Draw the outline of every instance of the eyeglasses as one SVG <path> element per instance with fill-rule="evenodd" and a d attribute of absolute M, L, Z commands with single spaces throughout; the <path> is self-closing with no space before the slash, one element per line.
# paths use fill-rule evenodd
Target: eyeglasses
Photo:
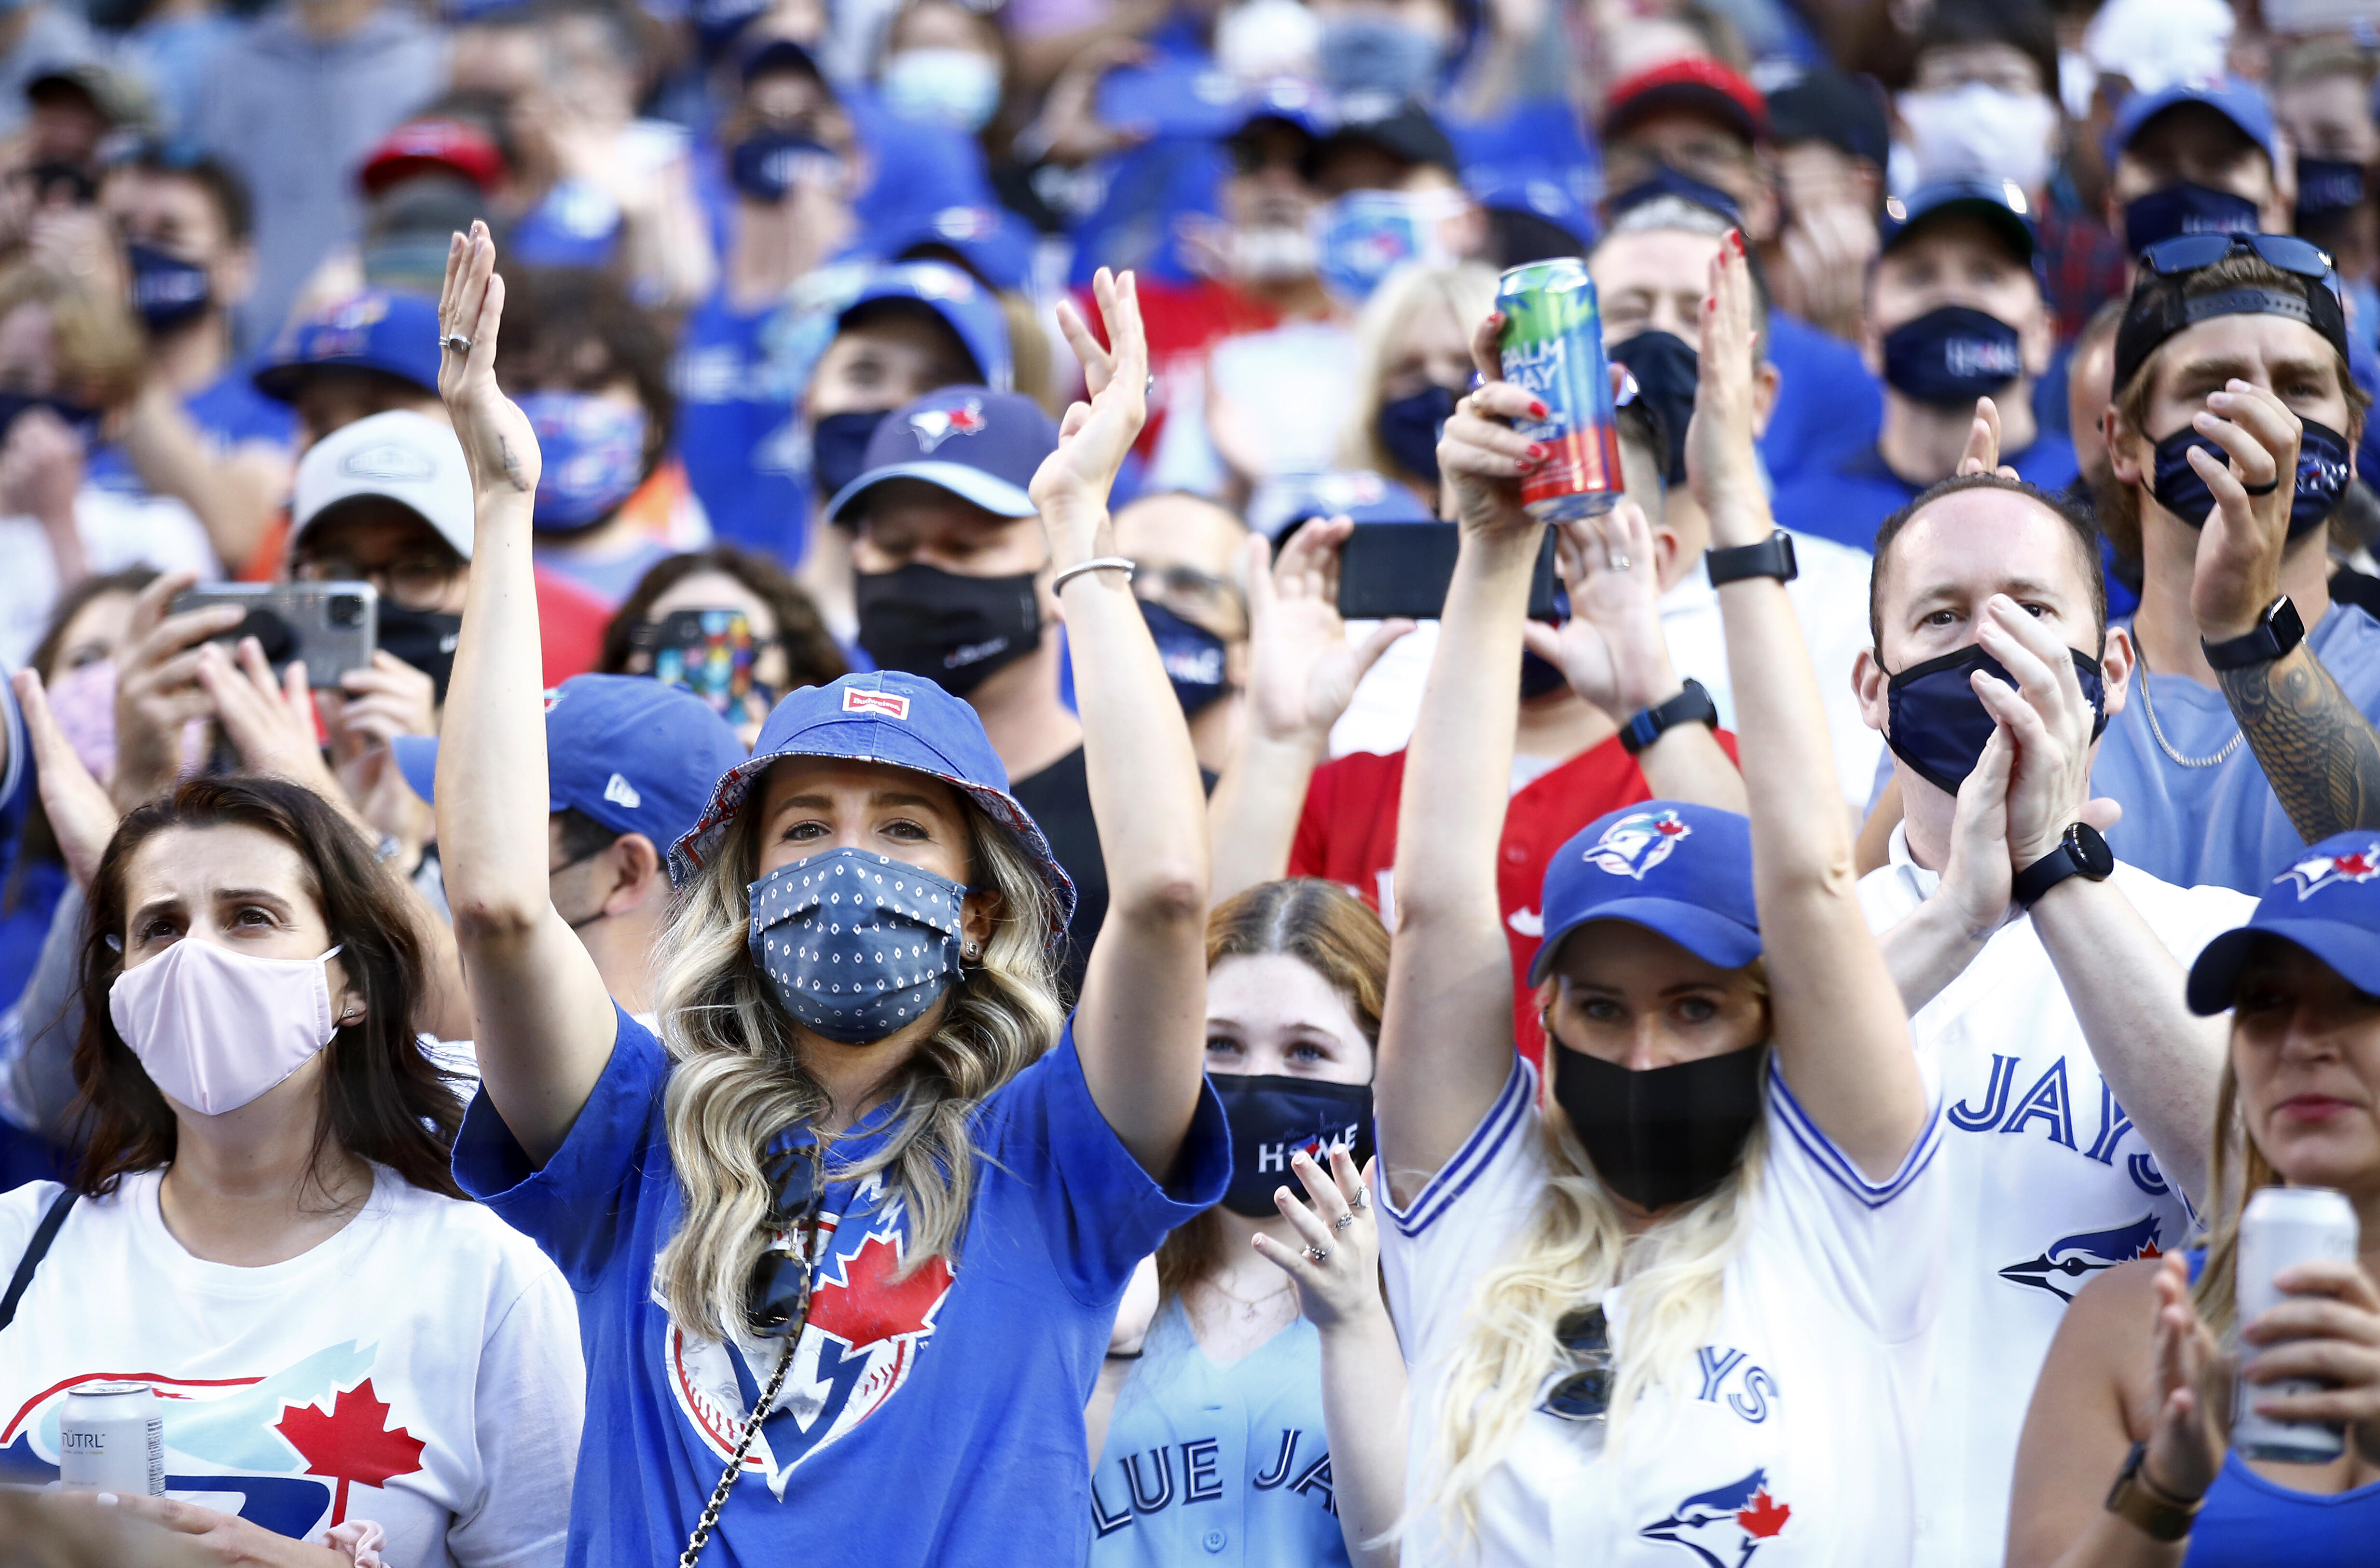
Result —
<path fill-rule="evenodd" d="M 1229 610 L 1245 615 L 1245 602 L 1239 586 L 1231 580 L 1183 565 L 1162 565 L 1140 564 L 1135 577 L 1135 589 L 1142 598 L 1153 600 L 1189 618 L 1212 617 Z"/>
<path fill-rule="evenodd" d="M 294 574 L 298 579 L 313 581 L 366 581 L 371 583 L 402 608 L 423 610 L 434 607 L 466 568 L 460 563 L 432 555 L 415 556 L 370 565 L 336 555 L 310 555 L 294 564 Z"/>
<path fill-rule="evenodd" d="M 1580 1423 L 1602 1422 L 1608 1416 L 1612 1394 L 1613 1361 L 1605 1310 L 1599 1304 L 1566 1314 L 1556 1326 L 1555 1334 L 1570 1359 L 1571 1367 L 1549 1376 L 1539 1396 L 1539 1409 L 1560 1419 Z"/>
<path fill-rule="evenodd" d="M 2159 276 L 2175 277 L 2212 267 L 2238 253 L 2252 254 L 2278 270 L 2322 282 L 2333 276 L 2333 261 L 2329 253 L 2313 243 L 2294 237 L 2266 234 L 2195 234 L 2180 236 L 2153 244 L 2142 253 L 2142 264 Z"/>
<path fill-rule="evenodd" d="M 764 1338 L 798 1332 L 808 1315 L 812 1281 L 808 1248 L 824 1187 L 822 1153 L 815 1133 L 806 1125 L 777 1135 L 762 1156 L 762 1170 L 773 1191 L 770 1216 L 771 1240 L 756 1264 L 747 1292 L 747 1315 L 754 1329 Z"/>

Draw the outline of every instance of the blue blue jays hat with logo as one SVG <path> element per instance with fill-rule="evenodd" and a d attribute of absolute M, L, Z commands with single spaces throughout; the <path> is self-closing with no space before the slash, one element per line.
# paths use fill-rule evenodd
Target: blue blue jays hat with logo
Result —
<path fill-rule="evenodd" d="M 976 365 L 984 386 L 1005 393 L 1013 383 L 1013 359 L 1006 319 L 993 292 L 964 270 L 946 261 L 923 260 L 890 263 L 872 269 L 837 315 L 838 329 L 867 310 L 886 301 L 913 301 L 935 312 L 954 333 Z"/>
<path fill-rule="evenodd" d="M 701 817 L 713 780 L 747 758 L 734 728 L 698 697 L 649 677 L 589 674 L 573 677 L 545 694 L 550 810 L 576 809 L 616 833 L 640 833 L 665 854 Z M 438 743 L 434 736 L 403 736 L 391 743 L 394 757 L 408 785 L 425 801 L 432 800 Z"/>
<path fill-rule="evenodd" d="M 2237 78 L 2226 77 L 2214 79 L 2179 82 L 2153 92 L 2134 93 L 2119 106 L 2105 147 L 2108 164 L 2112 166 L 2142 129 L 2158 115 L 2185 103 L 2201 103 L 2223 117 L 2265 152 L 2269 161 L 2278 163 L 2276 124 L 2269 102 L 2257 85 Z"/>
<path fill-rule="evenodd" d="M 2259 937 L 2268 935 L 2292 942 L 2322 961 L 2360 991 L 2380 996 L 2380 833 L 2362 829 L 2335 835 L 2303 850 L 2265 890 L 2247 925 L 2220 934 L 2204 948 L 2189 972 L 2186 997 L 2193 1013 L 2214 1015 L 2231 1007 L 2240 976 Z"/>
<path fill-rule="evenodd" d="M 253 383 L 261 393 L 282 402 L 292 402 L 310 373 L 321 369 L 346 368 L 379 371 L 436 393 L 441 352 L 437 301 L 429 297 L 372 288 L 327 308 L 294 327 L 253 374 Z"/>
<path fill-rule="evenodd" d="M 895 411 L 880 421 L 866 448 L 863 472 L 829 501 L 825 513 L 831 520 L 844 521 L 845 509 L 876 485 L 897 478 L 926 480 L 1000 517 L 1021 517 L 1036 515 L 1028 486 L 1038 466 L 1058 445 L 1058 427 L 1031 397 L 978 387 L 940 388 Z"/>
<path fill-rule="evenodd" d="M 2019 263 L 2031 265 L 2038 250 L 2038 231 L 2024 191 L 2013 181 L 1973 178 L 1943 180 L 1916 189 L 1905 199 L 1888 198 L 1879 227 L 1882 249 L 1888 251 L 1909 234 L 1934 219 L 1954 215 L 1971 215 L 2000 236 Z"/>
<path fill-rule="evenodd" d="M 722 774 L 699 820 L 670 850 L 673 881 L 684 883 L 718 852 L 753 786 L 777 760 L 790 757 L 840 758 L 907 769 L 942 780 L 962 791 L 1014 837 L 1039 871 L 1050 893 L 1053 924 L 1046 940 L 1053 944 L 1063 935 L 1075 906 L 1075 889 L 1029 813 L 1010 795 L 1007 773 L 973 708 L 929 679 L 892 670 L 848 675 L 828 685 L 805 687 L 783 698 L 767 719 L 751 756 Z"/>
<path fill-rule="evenodd" d="M 1760 954 L 1761 946 L 1753 881 L 1749 819 L 1722 809 L 1691 803 L 1651 800 L 1607 813 L 1562 845 L 1548 867 L 1542 894 L 1544 937 L 1528 976 L 1533 985 L 1544 981 L 1568 935 L 1592 920 L 1621 920 L 1651 930 L 1720 968 L 1740 968 Z"/>

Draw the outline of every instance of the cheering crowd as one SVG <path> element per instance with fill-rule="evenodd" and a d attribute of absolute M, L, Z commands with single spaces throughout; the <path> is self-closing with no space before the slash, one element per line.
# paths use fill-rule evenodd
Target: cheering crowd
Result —
<path fill-rule="evenodd" d="M 310 1568 L 1623 1564 L 1652 1568 L 2369 1568 L 2380 1553 L 2380 6 L 2288 0 L 0 0 L 0 1564 Z M 1591 281 L 1589 383 L 1551 388 L 1513 357 L 1546 261 Z M 1609 461 L 1560 504 L 1571 418 Z"/>

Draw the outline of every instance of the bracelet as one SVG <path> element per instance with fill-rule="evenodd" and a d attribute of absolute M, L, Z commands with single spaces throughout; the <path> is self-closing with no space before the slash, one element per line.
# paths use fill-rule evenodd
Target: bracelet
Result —
<path fill-rule="evenodd" d="M 1103 556 L 1091 558 L 1059 572 L 1052 579 L 1051 591 L 1054 598 L 1074 578 L 1092 572 L 1111 569 L 1123 571 L 1127 585 L 1136 574 L 1136 563 L 1129 558 L 1119 556 Z"/>
<path fill-rule="evenodd" d="M 1144 1354 L 1143 1350 L 1136 1349 L 1129 1352 L 1108 1351 L 1105 1355 L 1106 1360 L 1135 1360 L 1142 1358 Z"/>

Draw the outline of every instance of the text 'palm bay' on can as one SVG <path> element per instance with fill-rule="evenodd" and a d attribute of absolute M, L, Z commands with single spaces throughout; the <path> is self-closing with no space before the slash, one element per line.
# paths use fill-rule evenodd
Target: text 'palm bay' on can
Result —
<path fill-rule="evenodd" d="M 124 1494 L 161 1496 L 165 1491 L 163 1436 L 163 1404 L 150 1384 L 136 1382 L 93 1382 L 76 1389 L 64 1400 L 59 1416 L 59 1468 L 62 1486 Z"/>
<path fill-rule="evenodd" d="M 2317 1261 L 2353 1262 L 2358 1255 L 2360 1228 L 2354 1208 L 2343 1194 L 2325 1188 L 2269 1186 L 2253 1193 L 2243 1212 L 2239 1229 L 2236 1271 L 2237 1316 L 2242 1327 L 2285 1299 L 2274 1279 L 2289 1268 Z M 2255 1413 L 2253 1402 L 2279 1395 L 2317 1392 L 2325 1385 L 2312 1380 L 2294 1379 L 2265 1383 L 2251 1382 L 2242 1378 L 2236 1388 L 2232 1447 L 2249 1459 L 2322 1465 L 2337 1458 L 2344 1450 L 2344 1428 L 2325 1423 L 2278 1421 Z M 2243 1355 L 2242 1373 L 2253 1361 Z"/>
<path fill-rule="evenodd" d="M 1496 309 L 1505 316 L 1499 340 L 1502 378 L 1538 399 L 1548 410 L 1544 419 L 1516 421 L 1515 431 L 1546 449 L 1547 458 L 1522 477 L 1523 502 L 1530 516 L 1550 522 L 1600 514 L 1615 505 L 1624 490 L 1597 292 L 1583 260 L 1561 258 L 1518 266 L 1502 273 Z"/>

